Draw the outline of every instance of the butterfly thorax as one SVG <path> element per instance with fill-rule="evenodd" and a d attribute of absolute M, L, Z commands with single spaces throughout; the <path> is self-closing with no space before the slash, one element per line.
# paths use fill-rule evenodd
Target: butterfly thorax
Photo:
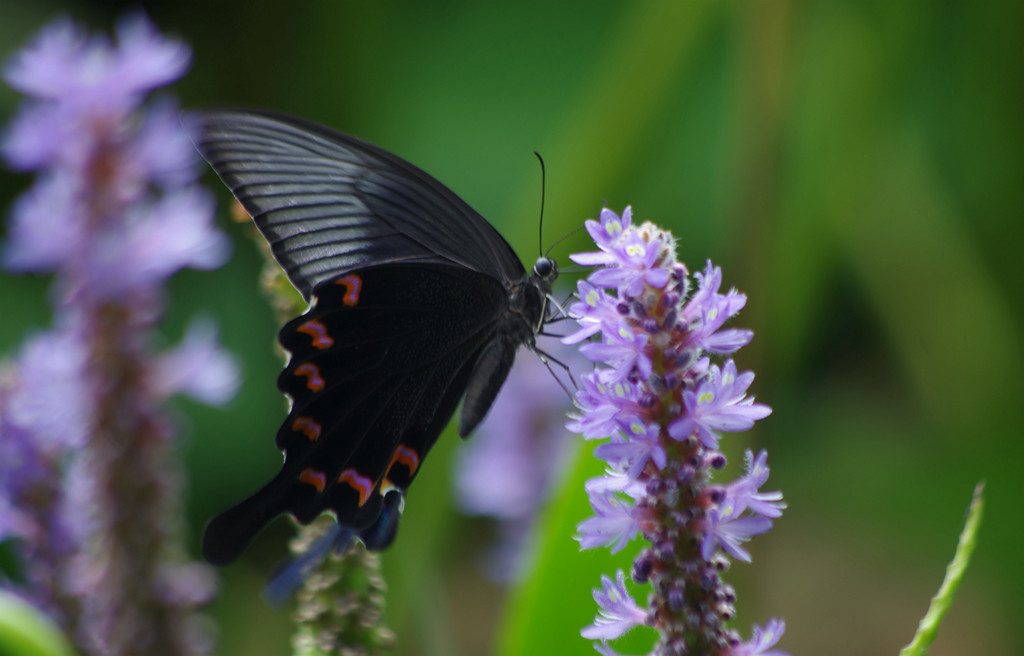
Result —
<path fill-rule="evenodd" d="M 553 259 L 541 257 L 536 262 L 532 272 L 523 276 L 519 281 L 512 285 L 509 291 L 509 313 L 519 320 L 506 321 L 506 324 L 518 324 L 512 330 L 515 334 L 517 343 L 534 346 L 536 334 L 542 329 L 547 313 L 547 297 L 551 294 L 552 284 L 558 275 L 557 264 Z M 506 326 L 507 330 L 513 326 Z"/>

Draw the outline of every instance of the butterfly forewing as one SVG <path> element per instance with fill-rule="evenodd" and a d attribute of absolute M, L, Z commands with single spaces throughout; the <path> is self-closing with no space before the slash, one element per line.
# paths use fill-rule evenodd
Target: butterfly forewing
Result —
<path fill-rule="evenodd" d="M 386 263 L 448 263 L 491 275 L 506 283 L 518 281 L 525 273 L 519 259 L 496 230 L 474 210 L 434 178 L 400 158 L 361 140 L 296 118 L 248 111 L 211 111 L 188 114 L 187 121 L 194 131 L 197 148 L 252 216 L 293 283 L 308 298 L 314 286 L 351 270 Z"/>

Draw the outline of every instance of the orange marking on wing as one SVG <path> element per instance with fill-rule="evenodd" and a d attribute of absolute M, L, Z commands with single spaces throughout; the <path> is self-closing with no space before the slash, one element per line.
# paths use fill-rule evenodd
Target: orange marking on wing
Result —
<path fill-rule="evenodd" d="M 319 349 L 327 349 L 334 345 L 334 341 L 327 332 L 326 326 L 318 320 L 310 320 L 298 328 L 297 331 L 309 335 L 312 339 L 312 345 Z"/>
<path fill-rule="evenodd" d="M 356 274 L 349 274 L 338 279 L 334 283 L 346 287 L 346 293 L 343 299 L 343 304 L 350 307 L 357 305 L 362 285 L 362 280 L 360 276 Z"/>
<path fill-rule="evenodd" d="M 326 484 L 326 477 L 325 473 L 313 469 L 307 468 L 302 471 L 298 478 L 299 482 L 311 485 L 320 493 L 324 491 Z"/>
<path fill-rule="evenodd" d="M 404 445 L 399 445 L 394 452 L 390 463 L 386 472 L 390 473 L 391 468 L 398 462 L 408 467 L 410 477 L 415 473 L 419 465 L 419 456 L 416 451 Z"/>
<path fill-rule="evenodd" d="M 319 368 L 315 364 L 309 363 L 304 363 L 294 370 L 295 376 L 303 376 L 307 378 L 307 382 L 306 387 L 315 392 L 321 391 L 326 384 L 320 374 Z"/>
<path fill-rule="evenodd" d="M 293 430 L 304 433 L 310 441 L 315 441 L 320 437 L 322 430 L 321 425 L 310 417 L 302 416 L 297 416 L 293 422 L 292 426 Z"/>
<path fill-rule="evenodd" d="M 359 493 L 359 499 L 358 506 L 364 505 L 369 498 L 374 486 L 371 480 L 358 474 L 355 469 L 350 468 L 344 470 L 339 476 L 338 481 L 346 483 Z"/>

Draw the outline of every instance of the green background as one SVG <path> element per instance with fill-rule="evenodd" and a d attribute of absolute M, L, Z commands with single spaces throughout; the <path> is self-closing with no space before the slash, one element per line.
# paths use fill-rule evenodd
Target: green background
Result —
<path fill-rule="evenodd" d="M 891 654 L 908 641 L 951 556 L 973 485 L 986 479 L 987 512 L 974 564 L 932 651 L 933 655 L 1024 653 L 1019 632 L 1023 482 L 1021 237 L 1024 227 L 1024 106 L 1020 3 L 856 2 L 436 2 L 253 2 L 142 2 L 160 28 L 193 46 L 192 71 L 174 90 L 185 106 L 242 105 L 287 111 L 359 135 L 401 155 L 437 176 L 493 222 L 528 263 L 537 251 L 538 150 L 548 163 L 544 247 L 608 205 L 618 211 L 627 204 L 677 234 L 680 256 L 694 270 L 710 257 L 750 300 L 735 324 L 755 329 L 755 342 L 738 355 L 739 366 L 758 372 L 753 391 L 776 411 L 749 434 L 724 440 L 735 467 L 745 446 L 769 448 L 773 488 L 783 489 L 790 508 L 770 534 L 752 541 L 753 565 L 736 564 L 730 575 L 739 595 L 739 631 L 778 615 L 788 622 L 781 647 L 796 654 Z M 590 587 L 630 558 L 576 550 L 571 528 L 587 511 L 581 486 L 571 482 L 550 505 L 536 575 L 510 596 L 483 578 L 473 564 L 486 541 L 486 526 L 454 513 L 449 469 L 457 438 L 442 438 L 409 497 L 397 545 L 384 556 L 399 654 L 594 654 L 577 630 L 594 616 Z M 285 408 L 273 385 L 280 364 L 271 349 L 277 325 L 258 287 L 260 256 L 243 226 L 229 222 L 223 193 L 220 222 L 237 242 L 230 265 L 214 273 L 183 272 L 171 284 L 165 335 L 174 341 L 197 311 L 214 314 L 246 373 L 241 395 L 223 411 L 179 403 L 189 477 L 190 546 L 208 516 L 257 487 L 280 463 L 272 439 Z M 220 599 L 213 606 L 223 655 L 286 653 L 290 620 L 264 606 L 257 595 L 282 550 L 289 528 L 283 521 L 264 534 L 241 562 L 222 571 Z M 0 53 L 10 53 L 59 11 L 103 30 L 132 4 L 14 0 L 0 4 Z M 48 325 L 47 280 L 3 274 L 0 284 L 0 349 L 10 351 L 28 331 Z M 0 183 L 4 207 L 28 179 L 4 173 Z M 582 234 L 555 247 L 555 257 L 588 248 Z M 0 88 L 0 117 L 10 117 L 18 98 Z M 641 652 L 646 635 L 634 636 L 633 652 Z"/>

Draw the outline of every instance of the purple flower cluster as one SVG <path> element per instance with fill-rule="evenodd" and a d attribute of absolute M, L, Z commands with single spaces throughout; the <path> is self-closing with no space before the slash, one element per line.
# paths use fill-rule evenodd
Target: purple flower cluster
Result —
<path fill-rule="evenodd" d="M 761 492 L 768 478 L 767 453 L 747 454 L 746 474 L 726 486 L 712 483 L 713 473 L 726 467 L 726 457 L 718 450 L 721 433 L 747 430 L 772 411 L 746 394 L 754 378 L 752 371 L 739 373 L 733 360 L 713 364 L 711 357 L 731 354 L 752 340 L 752 331 L 722 326 L 745 305 L 746 297 L 734 290 L 721 293 L 722 271 L 709 263 L 695 276 L 693 290 L 686 266 L 676 261 L 674 237 L 650 223 L 632 226 L 632 211 L 627 206 L 621 217 L 607 208 L 585 225 L 600 251 L 573 255 L 575 263 L 601 266 L 577 284 L 579 300 L 569 310 L 581 327 L 562 341 L 572 344 L 596 337 L 580 346 L 582 354 L 599 365 L 582 378 L 576 401 L 578 410 L 568 427 L 588 439 L 607 439 L 594 453 L 608 465 L 607 474 L 585 485 L 595 515 L 578 525 L 580 548 L 610 547 L 614 553 L 640 535 L 649 543 L 633 562 L 633 581 L 653 585 L 646 609 L 639 607 L 626 589 L 623 571 L 612 581 L 608 576 L 593 594 L 600 610 L 595 622 L 581 631 L 603 655 L 615 654 L 607 642 L 639 624 L 655 628 L 660 636 L 653 655 L 780 656 L 773 648 L 784 631 L 784 622 L 772 620 L 745 643 L 727 623 L 735 617 L 733 588 L 719 578 L 733 558 L 751 561 L 743 543 L 768 531 L 785 506 L 780 492 Z"/>
<path fill-rule="evenodd" d="M 10 125 L 1 147 L 7 163 L 16 170 L 42 172 L 35 186 L 15 203 L 5 255 L 6 265 L 14 271 L 65 271 L 62 301 L 81 294 L 83 303 L 124 302 L 125 295 L 151 303 L 164 280 L 182 267 L 215 268 L 225 261 L 228 249 L 227 238 L 212 228 L 213 198 L 195 184 L 198 163 L 192 145 L 180 125 L 177 107 L 167 100 L 140 114 L 139 105 L 148 91 L 180 78 L 189 63 L 189 50 L 180 42 L 163 39 L 144 18 L 136 17 L 119 25 L 117 46 L 100 37 L 90 37 L 65 19 L 45 28 L 30 45 L 8 62 L 3 77 L 15 89 L 30 96 Z"/>
<path fill-rule="evenodd" d="M 0 539 L 15 539 L 24 570 L 24 592 L 60 621 L 82 653 L 194 654 L 208 650 L 208 639 L 194 610 L 212 591 L 206 568 L 188 561 L 179 540 L 177 507 L 181 475 L 172 454 L 175 429 L 162 404 L 170 395 L 185 394 L 205 403 L 220 404 L 232 397 L 239 381 L 235 363 L 218 345 L 215 331 L 207 321 L 196 322 L 179 345 L 159 352 L 153 344 L 166 279 L 183 267 L 215 268 L 227 259 L 229 242 L 212 224 L 213 198 L 196 185 L 197 159 L 169 100 L 144 105 L 147 93 L 182 76 L 191 57 L 185 44 L 161 37 L 147 20 L 138 15 L 119 24 L 116 42 L 91 36 L 66 19 L 46 27 L 3 68 L 6 82 L 29 97 L 4 133 L 0 152 L 14 170 L 38 173 L 35 184 L 14 205 L 2 262 L 11 271 L 55 273 L 55 328 L 32 337 L 0 374 Z"/>

